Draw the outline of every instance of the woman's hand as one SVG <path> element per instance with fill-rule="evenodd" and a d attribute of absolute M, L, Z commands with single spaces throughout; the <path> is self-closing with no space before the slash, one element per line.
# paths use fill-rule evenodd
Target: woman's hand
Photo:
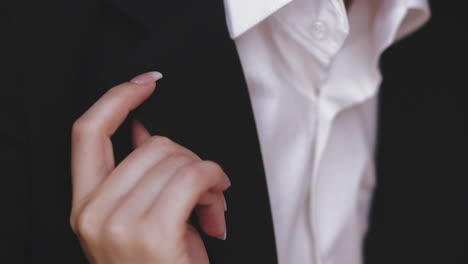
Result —
<path fill-rule="evenodd" d="M 164 137 L 150 135 L 140 123 L 135 122 L 133 128 L 133 141 L 136 149 L 115 168 L 112 145 L 110 137 L 126 118 L 128 113 L 148 98 L 155 88 L 155 81 L 162 76 L 154 71 L 137 77 L 131 81 L 112 88 L 74 123 L 72 135 L 72 158 L 73 200 L 71 218 L 71 224 L 91 262 L 98 264 L 150 264 L 209 263 L 204 245 L 198 233 L 189 223 L 189 217 L 194 209 L 197 213 L 201 227 L 208 235 L 225 239 L 226 229 L 224 214 L 226 208 L 223 193 L 230 185 L 229 180 L 219 165 L 209 161 L 204 161 L 189 150 Z"/>

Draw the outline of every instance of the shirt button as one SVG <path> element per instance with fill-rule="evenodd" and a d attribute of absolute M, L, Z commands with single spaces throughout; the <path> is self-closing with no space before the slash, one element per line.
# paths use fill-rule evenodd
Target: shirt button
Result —
<path fill-rule="evenodd" d="M 316 39 L 320 40 L 324 39 L 327 33 L 327 28 L 325 23 L 321 21 L 317 21 L 313 23 L 312 27 L 312 31 L 313 35 Z"/>

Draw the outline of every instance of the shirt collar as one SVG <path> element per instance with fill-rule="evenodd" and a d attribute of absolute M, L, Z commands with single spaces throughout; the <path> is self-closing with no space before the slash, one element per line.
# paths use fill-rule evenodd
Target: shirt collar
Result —
<path fill-rule="evenodd" d="M 294 0 L 224 0 L 225 9 L 228 29 L 232 39 L 235 39 L 289 3 Z M 403 1 L 394 1 L 401 4 L 404 3 L 409 11 L 408 16 L 402 23 L 397 36 L 398 39 L 414 31 L 427 21 L 430 15 L 428 0 L 405 0 Z"/>
<path fill-rule="evenodd" d="M 406 15 L 401 23 L 400 23 L 397 34 L 395 38 L 398 40 L 412 33 L 418 29 L 426 23 L 429 19 L 431 15 L 430 9 L 429 5 L 428 0 L 406 0 L 402 2 L 404 2 L 406 9 Z"/>
<path fill-rule="evenodd" d="M 268 17 L 293 0 L 224 0 L 228 28 L 231 38 L 236 38 Z"/>

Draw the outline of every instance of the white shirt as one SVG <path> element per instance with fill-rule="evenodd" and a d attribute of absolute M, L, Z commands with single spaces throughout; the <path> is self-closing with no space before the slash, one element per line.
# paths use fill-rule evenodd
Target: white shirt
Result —
<path fill-rule="evenodd" d="M 382 52 L 396 40 L 414 31 L 429 18 L 429 8 L 426 0 L 354 0 L 348 13 L 341 0 L 225 0 L 226 15 L 231 37 L 235 40 L 251 96 L 264 162 L 273 217 L 279 264 L 358 264 L 362 262 L 362 241 L 367 228 L 369 205 L 375 183 L 374 154 L 376 130 L 377 94 L 381 78 L 377 63 Z"/>

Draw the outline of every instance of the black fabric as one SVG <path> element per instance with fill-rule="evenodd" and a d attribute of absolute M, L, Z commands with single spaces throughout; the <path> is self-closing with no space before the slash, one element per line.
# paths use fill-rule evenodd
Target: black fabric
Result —
<path fill-rule="evenodd" d="M 162 71 L 165 76 L 158 84 L 157 92 L 130 117 L 140 119 L 152 133 L 167 136 L 203 157 L 220 163 L 232 179 L 232 187 L 226 194 L 229 206 L 227 214 L 228 239 L 224 242 L 204 237 L 212 263 L 276 263 L 275 241 L 262 161 L 251 105 L 237 52 L 227 32 L 222 1 L 94 0 L 69 1 L 53 0 L 45 1 L 17 0 L 0 4 L 0 75 L 2 82 L 0 101 L 0 213 L 0 263 L 87 263 L 68 223 L 71 195 L 69 166 L 70 130 L 73 121 L 108 89 L 140 73 L 153 70 Z M 382 61 L 384 80 L 381 95 L 379 138 L 377 155 L 378 169 L 378 183 L 364 255 L 367 263 L 468 263 L 467 212 L 468 208 L 466 119 L 467 107 L 465 102 L 466 20 L 462 6 L 454 9 L 453 4 L 433 3 L 434 15 L 432 22 L 420 32 L 394 46 L 386 52 Z M 117 161 L 121 160 L 131 151 L 129 126 L 127 121 L 113 138 Z"/>
<path fill-rule="evenodd" d="M 419 32 L 386 51 L 381 62 L 384 79 L 380 96 L 380 121 L 377 160 L 378 168 L 378 186 L 376 191 L 372 210 L 370 231 L 366 243 L 365 255 L 368 263 L 446 263 L 455 264 L 468 263 L 468 140 L 467 69 L 465 65 L 468 58 L 468 22 L 466 14 L 466 2 L 431 1 L 433 17 L 431 21 Z"/>

